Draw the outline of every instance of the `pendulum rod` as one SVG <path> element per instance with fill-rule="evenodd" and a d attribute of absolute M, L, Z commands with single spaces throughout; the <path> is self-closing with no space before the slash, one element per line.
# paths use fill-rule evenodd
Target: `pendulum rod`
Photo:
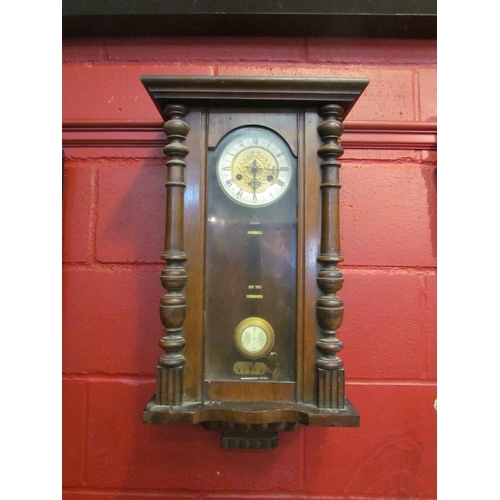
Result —
<path fill-rule="evenodd" d="M 247 233 L 248 239 L 248 253 L 249 273 L 248 286 L 246 298 L 250 300 L 250 316 L 259 316 L 258 312 L 259 308 L 259 303 L 263 298 L 263 292 L 260 277 L 260 248 L 262 233 L 261 224 L 255 216 L 250 223 Z"/>

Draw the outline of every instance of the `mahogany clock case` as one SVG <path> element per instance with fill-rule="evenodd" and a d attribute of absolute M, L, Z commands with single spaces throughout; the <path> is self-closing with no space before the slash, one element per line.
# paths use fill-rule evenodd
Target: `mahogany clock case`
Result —
<path fill-rule="evenodd" d="M 151 423 L 202 423 L 206 426 L 226 429 L 236 425 L 253 432 L 261 426 L 291 429 L 301 425 L 359 426 L 359 415 L 344 394 L 344 370 L 338 354 L 343 345 L 336 337 L 343 315 L 342 301 L 337 295 L 344 281 L 337 265 L 341 261 L 339 229 L 339 158 L 343 151 L 339 143 L 343 120 L 368 84 L 367 79 L 323 78 L 184 77 L 148 76 L 141 79 L 165 122 L 167 166 L 167 216 L 164 259 L 167 263 L 161 279 L 168 293 L 162 298 L 162 319 L 165 331 L 160 344 L 166 353 L 160 358 L 157 375 L 157 392 L 144 410 L 143 421 Z M 279 200 L 260 208 L 234 202 L 223 190 L 217 177 L 217 163 L 229 137 L 250 130 L 275 136 L 286 145 L 293 172 L 289 186 Z M 246 359 L 234 341 L 235 328 L 243 319 L 254 316 L 262 317 L 272 325 L 275 337 L 272 351 L 261 359 Z M 258 305 L 248 300 L 249 270 L 256 270 L 248 226 L 256 220 L 262 235 L 258 253 L 258 278 L 261 289 Z M 237 373 L 236 363 L 245 363 L 246 373 Z M 263 363 L 264 367 L 250 368 L 252 364 Z"/>

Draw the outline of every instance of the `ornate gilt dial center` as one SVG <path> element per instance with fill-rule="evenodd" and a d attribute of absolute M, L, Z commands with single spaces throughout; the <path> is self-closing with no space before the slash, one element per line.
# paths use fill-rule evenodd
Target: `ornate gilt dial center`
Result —
<path fill-rule="evenodd" d="M 278 178 L 278 168 L 277 161 L 271 153 L 263 148 L 252 147 L 242 151 L 236 155 L 232 164 L 232 177 L 237 186 L 246 191 L 256 195 L 264 191 L 274 184 Z"/>

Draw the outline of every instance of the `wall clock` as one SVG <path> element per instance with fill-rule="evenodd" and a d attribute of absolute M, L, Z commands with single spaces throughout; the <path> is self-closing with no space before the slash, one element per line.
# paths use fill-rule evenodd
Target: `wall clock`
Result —
<path fill-rule="evenodd" d="M 339 227 L 339 158 L 343 152 L 340 143 L 344 119 L 367 85 L 368 79 L 300 78 L 178 77 L 146 76 L 140 78 L 165 122 L 167 169 L 167 193 L 165 249 L 161 258 L 167 262 L 160 279 L 166 292 L 160 301 L 160 315 L 164 331 L 158 345 L 164 350 L 158 361 L 156 392 L 143 412 L 144 423 L 202 424 L 207 429 L 222 431 L 221 446 L 232 448 L 272 448 L 278 446 L 278 431 L 293 430 L 300 425 L 333 426 L 359 426 L 359 414 L 346 397 L 343 362 L 338 355 L 343 346 L 337 335 L 343 319 L 343 302 L 337 294 L 342 285 Z"/>

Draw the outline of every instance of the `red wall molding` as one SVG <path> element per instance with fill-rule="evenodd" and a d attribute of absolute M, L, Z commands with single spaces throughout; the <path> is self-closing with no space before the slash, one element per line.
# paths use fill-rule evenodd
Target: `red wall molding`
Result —
<path fill-rule="evenodd" d="M 345 147 L 357 149 L 437 150 L 437 122 L 375 122 L 353 121 L 344 123 L 345 131 L 342 137 L 342 143 Z M 149 123 L 88 122 L 67 122 L 63 124 L 62 136 L 63 148 L 108 147 L 163 147 L 165 143 L 165 136 L 162 129 L 162 124 L 157 122 Z"/>
<path fill-rule="evenodd" d="M 361 149 L 395 149 L 402 150 L 406 149 L 413 150 L 417 149 L 432 150 L 437 149 L 437 122 L 372 122 L 354 121 L 344 123 L 345 130 L 342 136 L 342 144 L 347 147 Z"/>

